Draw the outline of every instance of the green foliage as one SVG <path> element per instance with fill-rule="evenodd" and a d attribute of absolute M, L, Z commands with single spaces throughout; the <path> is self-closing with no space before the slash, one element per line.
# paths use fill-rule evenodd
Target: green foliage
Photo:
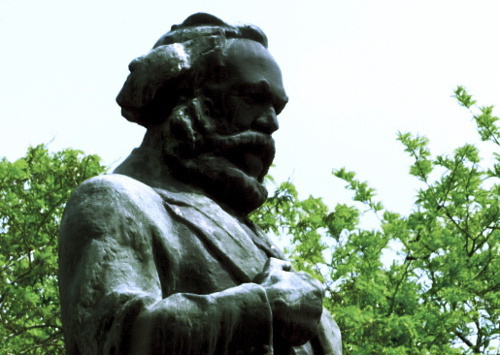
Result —
<path fill-rule="evenodd" d="M 500 274 L 499 250 L 500 232 L 500 155 L 496 153 L 484 163 L 481 159 L 479 150 L 473 145 L 465 144 L 450 155 L 433 156 L 429 150 L 427 138 L 399 132 L 398 138 L 413 161 L 409 173 L 420 181 L 423 187 L 418 191 L 413 209 L 406 217 L 384 209 L 382 202 L 376 201 L 375 190 L 356 178 L 355 174 L 344 169 L 335 170 L 333 174 L 347 183 L 347 188 L 353 191 L 354 206 L 337 205 L 332 212 L 318 199 L 310 197 L 302 201 L 291 183 L 282 184 L 275 194 L 253 217 L 264 228 L 278 234 L 291 234 L 292 246 L 291 255 L 298 269 L 309 271 L 328 285 L 325 304 L 335 317 L 342 331 L 345 352 L 351 354 L 465 354 L 497 353 L 499 344 Z M 499 148 L 500 132 L 492 107 L 478 108 L 479 114 L 473 114 L 476 101 L 460 86 L 454 93 L 461 105 L 471 110 L 482 140 Z M 367 208 L 379 217 L 380 225 L 374 230 L 365 230 L 358 226 L 361 208 Z M 393 259 L 391 264 L 386 261 L 389 257 Z"/>
<path fill-rule="evenodd" d="M 297 192 L 294 186 L 288 182 L 284 182 L 276 190 L 273 196 L 268 198 L 267 202 L 259 209 L 252 214 L 251 218 L 261 226 L 265 231 L 277 234 L 286 234 L 292 236 L 290 242 L 294 249 L 289 255 L 295 267 L 302 270 L 306 270 L 322 281 L 324 280 L 320 271 L 316 266 L 324 263 L 323 251 L 328 247 L 321 240 L 324 229 L 324 220 L 328 218 L 326 214 L 328 209 L 321 199 L 310 197 L 304 200 L 299 200 Z"/>
<path fill-rule="evenodd" d="M 386 210 L 381 202 L 376 200 L 375 190 L 345 169 L 334 170 L 333 174 L 346 182 L 347 188 L 353 191 L 353 205 L 338 204 L 332 210 L 318 198 L 300 199 L 296 189 L 289 181 L 280 185 L 272 197 L 250 217 L 265 230 L 271 233 L 289 236 L 290 246 L 289 254 L 296 269 L 308 271 L 326 284 L 325 306 L 332 312 L 342 331 L 345 352 L 351 354 L 447 354 L 498 353 L 499 336 L 500 280 L 499 244 L 500 236 L 500 153 L 482 161 L 480 151 L 473 145 L 465 144 L 449 155 L 432 156 L 426 138 L 399 132 L 398 138 L 413 161 L 409 173 L 417 179 L 423 187 L 418 191 L 413 210 L 405 216 Z M 83 156 L 80 151 L 66 150 L 51 155 L 43 145 L 28 149 L 27 156 L 12 163 L 3 158 L 0 163 L 0 354 L 36 353 L 62 353 L 63 349 L 56 275 L 57 257 L 56 247 L 59 221 L 66 201 L 74 188 L 86 179 L 105 171 L 96 156 Z M 458 87 L 454 94 L 460 104 L 471 111 L 481 140 L 498 147 L 500 139 L 499 119 L 493 115 L 493 107 L 475 107 L 476 103 L 463 87 Z M 378 216 L 381 225 L 372 230 L 362 229 L 359 223 L 367 208 Z M 393 259 L 391 264 L 386 261 L 390 255 Z"/>
<path fill-rule="evenodd" d="M 88 178 L 101 173 L 106 169 L 100 165 L 98 156 L 83 156 L 82 152 L 68 149 L 54 154 L 48 152 L 43 145 L 28 149 L 27 156 L 11 163 L 4 158 L 0 161 L 0 337 L 0 354 L 16 354 L 29 353 L 50 354 L 63 353 L 62 331 L 59 310 L 59 298 L 57 282 L 57 240 L 59 225 L 65 204 L 74 188 Z"/>
<path fill-rule="evenodd" d="M 497 117 L 492 115 L 494 106 L 487 106 L 485 107 L 479 107 L 480 114 L 473 114 L 473 118 L 476 123 L 478 132 L 480 136 L 483 141 L 493 141 L 496 145 L 500 145 L 499 139 L 500 135 L 500 128 L 497 123 L 500 119 Z M 455 93 L 455 96 L 461 105 L 469 109 L 476 104 L 476 101 L 472 99 L 472 96 L 468 94 L 463 86 L 458 86 L 454 93 Z"/>

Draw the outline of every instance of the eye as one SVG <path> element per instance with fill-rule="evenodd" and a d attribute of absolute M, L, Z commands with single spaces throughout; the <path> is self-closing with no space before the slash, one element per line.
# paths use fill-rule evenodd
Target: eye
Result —
<path fill-rule="evenodd" d="M 262 82 L 249 84 L 247 83 L 242 85 L 236 86 L 233 90 L 232 94 L 242 99 L 245 103 L 257 105 L 260 104 L 264 104 L 272 101 L 272 96 L 269 89 L 269 84 L 264 81 Z"/>
<path fill-rule="evenodd" d="M 268 102 L 269 100 L 269 96 L 264 93 L 247 93 L 247 94 L 240 95 L 246 103 L 254 105 L 264 104 Z"/>

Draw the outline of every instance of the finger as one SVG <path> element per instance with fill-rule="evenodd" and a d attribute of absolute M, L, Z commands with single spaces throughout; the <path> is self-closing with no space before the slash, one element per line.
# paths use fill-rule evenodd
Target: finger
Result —
<path fill-rule="evenodd" d="M 284 271 L 290 272 L 292 268 L 292 264 L 290 262 L 286 261 L 283 266 L 282 269 Z"/>
<path fill-rule="evenodd" d="M 277 259 L 270 257 L 266 262 L 261 272 L 254 277 L 253 282 L 260 284 L 267 278 L 268 278 L 273 269 L 275 268 L 272 263 L 273 263 L 273 259 L 277 260 Z"/>
<path fill-rule="evenodd" d="M 292 267 L 291 263 L 288 261 L 283 260 L 271 257 L 269 260 L 270 264 L 270 267 L 278 269 L 285 271 L 291 271 Z"/>
<path fill-rule="evenodd" d="M 293 273 L 309 285 L 309 286 L 317 290 L 318 294 L 322 297 L 324 296 L 326 289 L 324 285 L 319 281 L 306 272 L 301 271 L 299 272 Z"/>

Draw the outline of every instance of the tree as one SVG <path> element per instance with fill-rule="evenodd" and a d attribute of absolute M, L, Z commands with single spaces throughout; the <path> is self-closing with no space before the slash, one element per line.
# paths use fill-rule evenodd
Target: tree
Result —
<path fill-rule="evenodd" d="M 347 183 L 347 187 L 353 191 L 354 205 L 339 204 L 331 209 L 318 198 L 299 199 L 297 191 L 291 182 L 282 183 L 271 198 L 251 216 L 267 232 L 290 237 L 288 252 L 297 269 L 308 271 L 326 284 L 325 306 L 332 312 L 342 331 L 345 352 L 355 354 L 427 354 L 494 353 L 499 344 L 500 272 L 498 251 L 500 235 L 500 154 L 494 153 L 489 167 L 485 166 L 476 147 L 466 143 L 450 155 L 432 156 L 426 138 L 400 132 L 398 138 L 414 162 L 409 171 L 423 186 L 417 195 L 413 210 L 405 216 L 386 210 L 381 202 L 376 200 L 375 190 L 356 178 L 355 174 L 344 169 L 335 170 L 334 175 Z M 105 171 L 97 156 L 84 156 L 80 151 L 66 150 L 51 155 L 43 145 L 29 149 L 25 157 L 12 163 L 3 158 L 0 162 L 0 298 L 0 354 L 37 353 L 63 353 L 63 346 L 56 275 L 58 226 L 65 204 L 74 188 L 86 179 Z M 493 107 L 477 108 L 472 98 L 460 87 L 454 92 L 460 104 L 472 112 L 482 140 L 498 147 L 500 138 L 497 117 L 493 116 Z M 359 221 L 365 213 L 376 213 L 381 224 L 372 230 L 361 229 Z M 387 250 L 397 250 L 397 256 L 389 266 L 382 261 Z"/>
<path fill-rule="evenodd" d="M 55 354 L 64 352 L 59 307 L 59 296 L 57 282 L 57 241 L 59 225 L 65 204 L 74 188 L 88 178 L 104 172 L 106 168 L 99 164 L 100 159 L 94 155 L 85 156 L 80 151 L 68 149 L 55 153 L 49 153 L 45 146 L 40 145 L 28 149 L 26 156 L 12 163 L 3 158 L 0 162 L 0 340 L 0 354 L 38 353 L 43 354 Z"/>
<path fill-rule="evenodd" d="M 336 319 L 342 331 L 345 352 L 356 354 L 461 354 L 498 353 L 499 340 L 500 273 L 499 260 L 500 222 L 500 154 L 493 153 L 491 168 L 484 167 L 477 148 L 469 144 L 459 147 L 450 155 L 431 156 L 426 138 L 400 132 L 397 137 L 413 160 L 410 172 L 424 186 L 418 192 L 413 210 L 405 216 L 385 210 L 382 203 L 376 200 L 375 190 L 357 179 L 355 174 L 344 169 L 335 170 L 332 174 L 348 183 L 346 187 L 354 192 L 355 206 L 339 204 L 331 211 L 320 199 L 311 197 L 301 201 L 294 186 L 288 182 L 281 184 L 275 193 L 252 218 L 266 231 L 290 236 L 292 247 L 290 253 L 297 269 L 308 271 L 327 284 L 325 303 Z M 498 147 L 500 138 L 499 119 L 492 114 L 493 106 L 476 108 L 474 99 L 461 87 L 457 87 L 455 95 L 461 105 L 479 113 L 473 115 L 481 139 Z M 381 225 L 371 231 L 359 228 L 359 219 L 366 209 L 378 216 Z M 382 259 L 388 250 L 397 250 L 397 256 L 389 266 Z"/>

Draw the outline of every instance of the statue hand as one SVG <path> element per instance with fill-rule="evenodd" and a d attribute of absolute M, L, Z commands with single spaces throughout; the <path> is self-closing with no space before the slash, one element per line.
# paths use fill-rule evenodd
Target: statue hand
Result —
<path fill-rule="evenodd" d="M 271 307 L 273 314 L 273 325 L 275 334 L 287 341 L 292 345 L 302 345 L 315 335 L 318 324 L 321 317 L 322 311 L 323 286 L 309 274 L 302 272 L 291 272 L 291 262 L 284 261 L 270 257 L 263 270 L 253 281 L 263 286 L 266 291 Z"/>

